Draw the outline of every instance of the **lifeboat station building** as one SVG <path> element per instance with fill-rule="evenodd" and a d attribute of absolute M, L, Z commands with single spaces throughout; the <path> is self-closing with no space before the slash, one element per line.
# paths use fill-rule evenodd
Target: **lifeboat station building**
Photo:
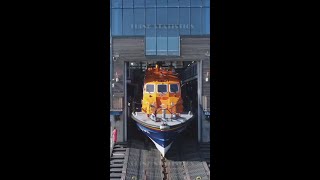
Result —
<path fill-rule="evenodd" d="M 162 66 L 173 66 L 181 80 L 184 109 L 192 111 L 195 116 L 194 123 L 191 127 L 196 140 L 199 142 L 210 142 L 210 45 L 210 0 L 110 0 L 110 102 L 106 102 L 110 107 L 110 120 L 112 128 L 116 127 L 118 131 L 118 136 L 117 140 L 120 142 L 126 142 L 130 137 L 129 127 L 131 123 L 130 114 L 133 109 L 138 109 L 142 98 L 142 89 L 145 69 L 149 66 L 161 62 Z"/>

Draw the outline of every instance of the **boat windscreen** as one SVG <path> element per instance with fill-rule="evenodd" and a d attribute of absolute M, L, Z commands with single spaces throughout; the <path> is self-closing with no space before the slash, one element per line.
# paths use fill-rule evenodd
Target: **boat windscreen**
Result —
<path fill-rule="evenodd" d="M 164 93 L 167 92 L 167 85 L 163 84 L 159 85 L 158 86 L 158 92 Z"/>
<path fill-rule="evenodd" d="M 153 91 L 154 93 L 154 85 L 150 84 L 147 84 L 146 87 L 146 92 L 152 93 Z"/>
<path fill-rule="evenodd" d="M 173 92 L 174 93 L 178 92 L 178 84 L 170 84 L 170 92 Z"/>

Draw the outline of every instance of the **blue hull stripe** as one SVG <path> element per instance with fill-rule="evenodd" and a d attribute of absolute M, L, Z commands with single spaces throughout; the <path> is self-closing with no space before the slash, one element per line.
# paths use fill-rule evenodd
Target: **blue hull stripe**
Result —
<path fill-rule="evenodd" d="M 136 123 L 139 129 L 146 135 L 154 141 L 161 146 L 165 148 L 166 147 L 177 137 L 177 135 L 183 131 L 189 123 L 188 121 L 185 125 L 182 126 L 177 129 L 175 129 L 171 131 L 159 131 L 153 130 L 142 125 L 138 123 Z"/>

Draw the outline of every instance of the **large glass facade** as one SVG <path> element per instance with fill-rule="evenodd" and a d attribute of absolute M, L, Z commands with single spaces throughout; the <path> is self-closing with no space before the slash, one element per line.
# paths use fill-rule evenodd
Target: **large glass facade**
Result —
<path fill-rule="evenodd" d="M 111 0 L 111 30 L 112 36 L 141 36 L 145 37 L 145 55 L 157 55 L 180 56 L 180 36 L 185 35 L 210 35 L 210 0 Z"/>

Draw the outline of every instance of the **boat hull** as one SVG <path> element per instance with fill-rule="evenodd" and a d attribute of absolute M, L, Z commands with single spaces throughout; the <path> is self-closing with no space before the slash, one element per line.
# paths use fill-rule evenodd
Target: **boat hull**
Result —
<path fill-rule="evenodd" d="M 173 142 L 180 133 L 184 131 L 189 124 L 191 120 L 189 120 L 184 123 L 177 125 L 179 126 L 170 127 L 170 128 L 166 130 L 162 130 L 152 127 L 148 126 L 145 124 L 140 123 L 136 121 L 136 124 L 139 129 L 148 137 L 151 139 L 163 156 L 165 156 L 165 154 L 170 148 Z"/>

